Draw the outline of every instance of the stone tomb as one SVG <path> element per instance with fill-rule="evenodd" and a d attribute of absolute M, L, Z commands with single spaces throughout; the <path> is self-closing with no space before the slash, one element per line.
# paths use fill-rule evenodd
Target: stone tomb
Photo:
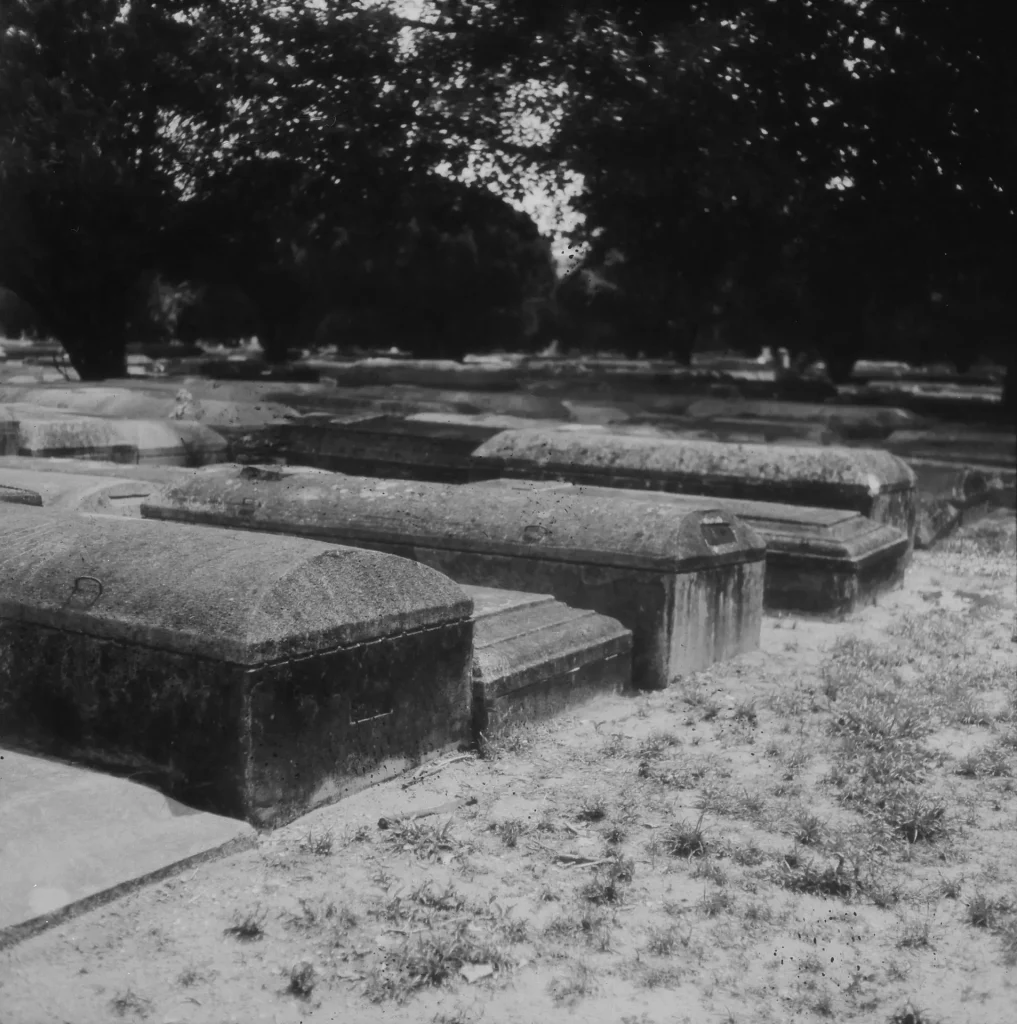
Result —
<path fill-rule="evenodd" d="M 930 548 L 962 524 L 975 521 L 1001 505 L 1014 508 L 1014 471 L 1007 472 L 991 465 L 974 465 L 952 460 L 909 459 L 908 463 L 917 476 L 920 502 L 916 543 L 917 548 Z"/>
<path fill-rule="evenodd" d="M 46 473 L 33 470 L 7 469 L 0 466 L 0 503 L 20 504 L 57 510 L 91 512 L 106 514 L 125 514 L 140 517 L 140 506 L 158 484 L 149 482 L 85 474 L 63 473 Z"/>
<path fill-rule="evenodd" d="M 405 384 L 433 388 L 465 389 L 505 391 L 515 389 L 520 383 L 520 371 L 514 366 L 486 364 L 465 364 L 450 360 L 436 360 L 376 357 L 361 359 L 351 363 L 330 362 L 315 359 L 312 364 L 345 386 Z"/>
<path fill-rule="evenodd" d="M 288 464 L 309 466 L 341 472 L 382 477 L 450 482 L 466 482 L 470 478 L 472 453 L 482 443 L 501 431 L 501 426 L 409 420 L 396 416 L 383 415 L 346 423 L 288 424 L 275 430 L 275 443 Z"/>
<path fill-rule="evenodd" d="M 600 693 L 619 693 L 631 688 L 632 633 L 613 619 L 587 610 L 571 608 L 549 596 L 478 587 L 462 587 L 474 602 L 473 725 L 475 736 L 490 739 L 522 721 L 547 718 Z"/>
<path fill-rule="evenodd" d="M 458 586 L 428 567 L 389 555 L 291 537 L 253 537 L 247 532 L 205 529 L 117 517 L 92 517 L 0 505 L 0 742 L 131 775 L 194 807 L 273 826 L 403 770 L 437 751 L 470 739 L 472 642 L 471 601 Z"/>
<path fill-rule="evenodd" d="M 19 472 L 97 476 L 157 483 L 167 483 L 188 478 L 197 469 L 185 467 L 141 464 L 133 465 L 100 460 L 9 456 L 0 458 L 0 473 Z"/>
<path fill-rule="evenodd" d="M 622 491 L 642 500 L 657 501 L 680 517 L 689 509 L 719 506 L 758 532 L 767 545 L 764 605 L 767 610 L 829 615 L 846 613 L 875 601 L 880 594 L 902 583 L 909 549 L 906 536 L 896 528 L 875 522 L 855 511 L 796 506 L 747 500 L 713 498 L 653 491 Z M 563 502 L 602 501 L 620 492 L 615 488 L 520 480 L 494 480 L 472 485 L 497 490 L 527 490 L 548 509 L 566 507 Z"/>
<path fill-rule="evenodd" d="M 842 437 L 825 424 L 765 419 L 697 419 L 653 414 L 635 413 L 632 417 L 632 423 L 658 430 L 660 435 L 684 439 L 703 439 L 739 443 L 787 443 L 803 445 L 825 445 L 841 443 Z M 617 428 L 612 424 L 612 432 Z"/>
<path fill-rule="evenodd" d="M 12 455 L 100 459 L 129 464 L 147 463 L 168 465 L 195 466 L 224 461 L 227 456 L 227 441 L 212 429 L 193 421 L 105 419 L 97 417 L 66 414 L 53 410 L 8 406 L 0 410 L 0 419 L 7 421 L 4 454 Z"/>
<path fill-rule="evenodd" d="M 886 439 L 885 448 L 908 461 L 916 459 L 950 462 L 966 465 L 993 466 L 1004 470 L 1013 468 L 1017 462 L 1017 440 L 1012 429 L 1008 431 L 977 430 L 951 424 L 944 424 L 928 430 L 897 430 Z"/>
<path fill-rule="evenodd" d="M 571 609 L 548 596 L 466 587 L 475 604 L 474 719 L 489 738 L 502 729 L 504 721 L 544 717 L 599 692 L 626 690 L 631 683 L 631 634 L 612 619 L 589 611 Z M 164 472 L 160 481 L 120 479 L 95 475 L 0 467 L 0 502 L 91 514 L 141 516 L 141 505 L 163 484 L 189 478 L 189 471 Z M 487 713 L 488 695 L 494 710 Z"/>
<path fill-rule="evenodd" d="M 920 425 L 920 418 L 908 411 L 884 406 L 865 407 L 845 404 L 709 398 L 696 401 L 686 408 L 684 415 L 691 420 L 732 424 L 739 421 L 782 422 L 810 425 L 823 425 L 846 440 L 870 440 L 887 438 L 893 431 Z"/>
<path fill-rule="evenodd" d="M 726 513 L 699 507 L 676 517 L 673 509 L 627 494 L 550 511 L 527 493 L 504 493 L 475 487 L 306 473 L 290 468 L 210 467 L 156 493 L 141 508 L 145 517 L 316 537 L 391 552 L 429 564 L 460 583 L 551 595 L 574 608 L 588 609 L 618 620 L 633 633 L 633 683 L 640 688 L 664 688 L 673 678 L 758 647 L 761 625 L 765 545 L 756 533 Z"/>
<path fill-rule="evenodd" d="M 504 477 L 560 481 L 607 487 L 689 494 L 717 499 L 741 499 L 854 511 L 903 531 L 913 546 L 917 513 L 916 475 L 904 462 L 887 452 L 861 448 L 739 444 L 620 435 L 601 431 L 571 432 L 528 429 L 501 432 L 479 447 L 473 455 L 476 480 Z"/>
<path fill-rule="evenodd" d="M 0 401 L 10 401 L 23 410 L 32 410 L 35 416 L 46 416 L 52 410 L 105 419 L 164 419 L 194 421 L 225 434 L 257 429 L 295 415 L 295 410 L 281 403 L 269 401 L 237 401 L 210 396 L 197 397 L 186 387 L 168 387 L 150 383 L 148 387 L 97 386 L 0 388 Z"/>

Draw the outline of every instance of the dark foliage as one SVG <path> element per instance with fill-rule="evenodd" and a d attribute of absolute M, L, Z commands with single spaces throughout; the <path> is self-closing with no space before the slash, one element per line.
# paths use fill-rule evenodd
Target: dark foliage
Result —
<path fill-rule="evenodd" d="M 184 332 L 248 330 L 253 320 L 271 358 L 315 341 L 399 343 L 427 354 L 456 356 L 484 345 L 537 343 L 556 333 L 566 344 L 612 343 L 630 351 L 684 358 L 707 338 L 750 349 L 764 342 L 823 355 L 833 376 L 844 377 L 858 356 L 953 360 L 962 369 L 979 355 L 1005 356 L 1012 332 L 1014 100 L 1002 7 L 958 3 L 886 5 L 868 0 L 655 0 L 492 0 L 434 3 L 414 22 L 387 4 L 242 2 L 13 0 L 4 7 L 0 100 L 0 282 L 33 307 L 65 344 L 84 377 L 120 369 L 140 272 L 193 284 L 200 304 L 228 294 L 254 303 L 235 329 L 182 313 Z M 482 187 L 452 186 L 437 169 L 497 176 L 522 197 L 530 172 L 584 175 L 579 241 L 590 246 L 586 266 L 559 285 L 553 303 L 549 250 L 528 221 Z"/>

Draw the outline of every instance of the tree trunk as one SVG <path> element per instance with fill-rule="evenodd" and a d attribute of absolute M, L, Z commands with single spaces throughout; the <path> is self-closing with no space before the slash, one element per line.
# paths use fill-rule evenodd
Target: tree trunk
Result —
<path fill-rule="evenodd" d="M 127 376 L 126 341 L 122 330 L 90 336 L 76 335 L 59 338 L 68 354 L 71 363 L 82 381 L 99 381 Z"/>
<path fill-rule="evenodd" d="M 856 360 L 855 356 L 839 351 L 826 352 L 824 359 L 829 379 L 835 386 L 849 383 Z"/>

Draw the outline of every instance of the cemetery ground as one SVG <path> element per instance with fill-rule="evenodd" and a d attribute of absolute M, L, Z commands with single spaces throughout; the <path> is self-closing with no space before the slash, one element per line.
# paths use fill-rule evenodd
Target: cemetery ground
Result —
<path fill-rule="evenodd" d="M 903 587 L 841 622 L 767 616 L 760 650 L 676 682 L 666 691 L 600 699 L 560 718 L 511 731 L 479 752 L 451 756 L 260 836 L 257 848 L 189 869 L 0 952 L 0 1019 L 8 1024 L 150 1020 L 157 1022 L 529 1022 L 548 1019 L 637 1024 L 788 1021 L 1009 1022 L 1017 1001 L 1017 522 L 1012 511 L 1000 510 L 916 557 Z"/>

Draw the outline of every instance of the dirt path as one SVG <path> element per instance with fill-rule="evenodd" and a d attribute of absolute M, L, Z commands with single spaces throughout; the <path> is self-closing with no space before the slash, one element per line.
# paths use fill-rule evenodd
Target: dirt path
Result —
<path fill-rule="evenodd" d="M 139 1020 L 185 1024 L 280 1022 L 527 1022 L 565 1019 L 616 1024 L 725 1021 L 1012 1022 L 1017 1001 L 1017 589 L 1013 513 L 999 513 L 931 553 L 919 553 L 904 588 L 845 623 L 765 619 L 762 650 L 648 696 L 603 699 L 551 724 L 521 730 L 480 758 L 461 759 L 418 781 L 395 780 L 263 837 L 257 849 L 173 878 L 0 953 L 0 1020 L 5 1024 Z M 435 808 L 439 814 L 399 822 L 400 814 Z"/>

